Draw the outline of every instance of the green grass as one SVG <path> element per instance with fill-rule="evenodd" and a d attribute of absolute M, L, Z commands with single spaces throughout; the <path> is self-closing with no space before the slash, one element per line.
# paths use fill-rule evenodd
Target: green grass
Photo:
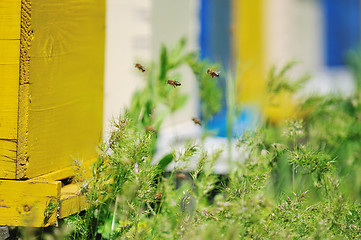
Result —
<path fill-rule="evenodd" d="M 109 141 L 101 146 L 99 158 L 92 167 L 92 176 L 84 181 L 82 189 L 90 206 L 83 212 L 67 217 L 62 225 L 67 239 L 356 239 L 361 238 L 361 178 L 358 174 L 361 170 L 361 120 L 361 92 L 357 91 L 351 96 L 326 95 L 306 98 L 301 106 L 304 112 L 303 117 L 292 119 L 278 125 L 272 125 L 266 121 L 254 132 L 245 133 L 238 141 L 238 148 L 242 147 L 247 153 L 246 159 L 236 159 L 228 175 L 220 176 L 213 174 L 214 163 L 220 156 L 221 151 L 211 154 L 201 146 L 188 142 L 182 150 L 169 153 L 156 165 L 151 164 L 157 133 L 165 117 L 183 107 L 187 97 L 165 83 L 168 78 L 181 79 L 176 73 L 178 67 L 187 63 L 197 77 L 202 104 L 202 115 L 208 120 L 219 110 L 222 97 L 217 81 L 204 74 L 209 64 L 198 60 L 194 53 L 183 53 L 184 40 L 172 50 L 162 47 L 159 63 L 154 63 L 147 76 L 146 87 L 135 94 L 130 108 L 113 123 L 114 127 Z M 288 78 L 288 71 L 293 67 L 291 63 L 280 69 L 272 68 L 268 76 L 268 90 L 271 95 L 285 91 L 296 93 L 302 86 L 307 76 L 293 80 Z M 194 171 L 187 174 L 180 171 L 195 158 L 198 163 Z M 236 109 L 231 95 L 228 101 L 231 115 Z M 171 161 L 175 161 L 175 169 L 170 172 L 164 171 Z M 145 126 L 153 126 L 157 131 L 147 131 Z M 54 236 L 46 235 L 51 239 L 58 239 Z"/>

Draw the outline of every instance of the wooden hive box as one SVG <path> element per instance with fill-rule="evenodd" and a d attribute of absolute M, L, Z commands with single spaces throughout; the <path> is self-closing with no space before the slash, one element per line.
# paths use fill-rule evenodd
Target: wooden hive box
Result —
<path fill-rule="evenodd" d="M 73 173 L 72 159 L 78 159 L 86 166 L 97 157 L 96 148 L 102 137 L 103 96 L 104 42 L 105 36 L 105 0 L 63 0 L 59 1 L 37 0 L 0 0 L 0 180 L 0 225 L 27 226 L 42 226 L 56 223 L 58 213 L 61 218 L 79 209 L 79 200 L 76 186 L 67 186 L 63 189 L 60 180 L 71 177 Z M 59 211 L 53 210 L 44 222 L 44 211 L 50 203 L 60 207 Z"/>

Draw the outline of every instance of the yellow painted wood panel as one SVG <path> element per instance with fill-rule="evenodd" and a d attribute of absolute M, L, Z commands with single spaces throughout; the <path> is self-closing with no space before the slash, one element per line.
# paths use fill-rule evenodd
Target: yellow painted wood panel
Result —
<path fill-rule="evenodd" d="M 31 0 L 21 0 L 21 21 L 20 44 L 19 84 L 18 117 L 18 132 L 16 174 L 16 179 L 26 178 L 25 172 L 28 166 L 29 161 L 28 150 L 28 127 L 29 105 L 31 100 L 31 96 L 29 93 L 29 87 L 30 83 L 29 81 L 30 59 L 30 48 L 31 42 L 33 35 L 31 29 Z"/>
<path fill-rule="evenodd" d="M 31 0 L 31 27 L 33 31 L 33 37 L 30 48 L 30 57 L 29 94 L 32 100 L 29 105 L 28 126 L 28 146 L 27 153 L 29 158 L 25 176 L 32 178 L 50 172 L 71 166 L 73 158 L 84 160 L 95 158 L 97 154 L 96 148 L 101 139 L 102 133 L 103 91 L 104 48 L 105 28 L 105 0 L 75 0 L 49 1 Z"/>
<path fill-rule="evenodd" d="M 7 178 L 14 179 L 16 172 L 16 160 L 17 138 L 18 102 L 19 73 L 20 37 L 20 13 L 21 9 L 20 0 L 1 0 L 0 3 L 0 178 Z"/>
<path fill-rule="evenodd" d="M 254 0 L 250 1 L 246 0 L 233 0 L 233 34 L 233 49 L 235 49 L 237 62 L 239 67 L 238 72 L 242 72 L 237 81 L 237 85 L 240 89 L 240 93 L 239 97 L 242 102 L 262 102 L 262 96 L 264 96 L 265 91 L 264 68 L 264 45 L 263 40 L 264 36 L 263 15 L 263 0 Z"/>
<path fill-rule="evenodd" d="M 14 179 L 16 171 L 16 160 L 17 138 L 18 105 L 19 72 L 19 58 L 20 52 L 19 48 L 20 44 L 20 40 L 0 40 L 0 85 L 1 83 L 0 92 L 0 178 L 7 178 Z"/>
<path fill-rule="evenodd" d="M 254 104 L 262 108 L 263 115 L 271 122 L 276 123 L 292 116 L 295 112 L 295 104 L 290 94 L 280 94 L 271 98 L 266 91 L 266 76 L 267 72 L 265 68 L 265 27 L 264 18 L 266 7 L 264 0 L 255 0 L 251 1 L 243 0 L 233 0 L 233 27 L 234 31 L 233 40 L 233 48 L 235 49 L 238 68 L 239 75 L 237 81 L 237 87 L 240 93 L 239 98 L 242 102 Z"/>
<path fill-rule="evenodd" d="M 70 176 L 74 175 L 74 173 L 76 166 L 74 165 L 67 167 L 56 170 L 43 175 L 41 175 L 38 177 L 33 178 L 31 179 L 42 180 L 55 180 L 64 179 Z M 81 172 L 83 177 L 86 178 L 91 175 L 91 165 L 96 159 L 97 158 L 93 158 L 81 163 L 81 165 L 80 169 L 76 170 L 77 171 Z"/>
<path fill-rule="evenodd" d="M 0 91 L 0 178 L 8 178 L 15 179 L 16 161 L 17 137 L 18 104 L 18 94 L 19 64 L 0 64 L 0 86 L 1 84 Z"/>
<path fill-rule="evenodd" d="M 5 39 L 20 39 L 20 13 L 21 0 L 1 0 L 0 3 L 0 40 Z"/>
<path fill-rule="evenodd" d="M 56 216 L 57 208 L 55 207 L 47 222 L 44 225 L 44 213 L 47 208 L 49 203 L 52 202 L 56 204 L 60 200 L 61 185 L 61 181 L 53 182 L 20 181 L 6 180 L 0 180 L 0 225 L 17 226 L 29 226 L 38 227 L 51 224 L 55 224 L 57 220 Z"/>
<path fill-rule="evenodd" d="M 0 63 L 1 65 L 5 65 L 12 64 L 10 65 L 19 64 L 20 48 L 20 40 L 0 40 Z"/>
<path fill-rule="evenodd" d="M 60 202 L 60 206 L 59 217 L 60 219 L 75 213 L 84 210 L 88 205 L 85 196 L 79 194 L 79 185 L 77 184 L 71 184 L 64 186 L 61 191 Z"/>

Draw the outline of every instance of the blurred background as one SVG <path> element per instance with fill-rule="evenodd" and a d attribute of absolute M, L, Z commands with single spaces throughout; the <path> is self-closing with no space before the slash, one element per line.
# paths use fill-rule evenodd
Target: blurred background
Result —
<path fill-rule="evenodd" d="M 243 73 L 235 78 L 240 85 L 238 100 L 256 107 L 265 91 L 265 76 L 272 65 L 280 66 L 292 60 L 299 62 L 293 71 L 294 75 L 308 73 L 312 76 L 306 87 L 305 93 L 327 93 L 331 91 L 347 94 L 352 92 L 353 84 L 352 76 L 346 65 L 346 57 L 350 50 L 359 48 L 360 39 L 360 0 L 202 0 L 107 0 L 107 7 L 105 85 L 104 128 L 106 134 L 111 119 L 119 114 L 130 102 L 132 93 L 144 84 L 144 77 L 133 65 L 138 62 L 149 68 L 151 61 L 157 61 L 161 44 L 172 47 L 184 36 L 187 41 L 187 50 L 197 50 L 201 57 L 220 63 L 223 72 L 236 67 Z M 170 120 L 164 123 L 164 127 L 188 124 L 193 116 L 199 116 L 199 103 L 195 78 L 188 67 L 182 68 L 182 85 L 180 89 L 191 96 L 185 108 L 180 111 Z M 269 109 L 266 113 L 275 121 L 287 118 L 291 111 L 290 102 L 284 99 L 277 110 Z M 252 124 L 258 115 L 257 111 L 245 111 L 240 118 L 243 127 Z M 221 128 L 225 118 L 225 111 L 221 111 L 209 125 Z M 219 135 L 223 136 L 225 130 L 220 129 Z"/>

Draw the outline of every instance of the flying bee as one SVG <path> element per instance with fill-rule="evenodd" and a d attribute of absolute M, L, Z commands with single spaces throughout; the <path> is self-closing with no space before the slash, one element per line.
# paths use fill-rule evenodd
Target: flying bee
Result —
<path fill-rule="evenodd" d="M 202 125 L 201 120 L 197 118 L 193 117 L 195 118 L 192 118 L 192 121 L 196 124 L 200 126 Z"/>
<path fill-rule="evenodd" d="M 187 179 L 187 177 L 184 173 L 180 172 L 179 172 L 177 173 L 176 174 L 176 178 L 179 179 L 183 180 Z"/>
<path fill-rule="evenodd" d="M 181 86 L 181 83 L 175 80 L 168 80 L 167 83 L 175 88 L 178 86 Z"/>
<path fill-rule="evenodd" d="M 139 69 L 140 71 L 145 72 L 145 69 L 141 64 L 137 63 L 136 62 L 135 67 Z"/>
<path fill-rule="evenodd" d="M 150 126 L 146 126 L 145 129 L 148 133 L 149 132 L 157 133 L 157 131 L 154 127 Z"/>
<path fill-rule="evenodd" d="M 163 194 L 160 192 L 158 192 L 158 193 L 154 195 L 154 199 L 158 200 L 162 199 Z"/>
<path fill-rule="evenodd" d="M 210 69 L 208 69 L 207 72 L 212 78 L 217 77 L 219 77 L 219 73 L 221 72 L 216 72 Z"/>

